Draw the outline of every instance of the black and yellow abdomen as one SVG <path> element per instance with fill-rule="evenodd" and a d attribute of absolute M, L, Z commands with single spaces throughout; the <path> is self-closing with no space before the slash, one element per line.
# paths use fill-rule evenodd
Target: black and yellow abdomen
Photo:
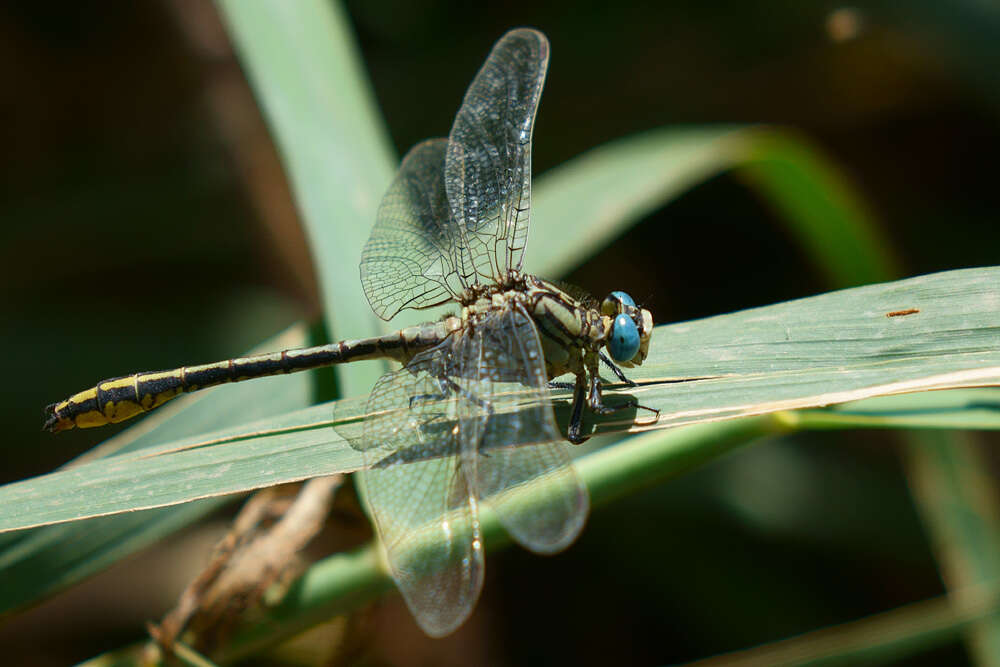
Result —
<path fill-rule="evenodd" d="M 227 383 L 318 368 L 344 362 L 377 358 L 388 358 L 405 363 L 416 353 L 440 342 L 460 325 L 458 318 L 448 318 L 439 322 L 412 327 L 381 337 L 344 341 L 328 345 L 231 359 L 210 364 L 183 367 L 171 370 L 138 373 L 133 375 L 105 380 L 60 402 L 47 407 L 44 428 L 54 432 L 77 428 L 89 428 L 120 422 L 154 409 L 181 394 Z"/>

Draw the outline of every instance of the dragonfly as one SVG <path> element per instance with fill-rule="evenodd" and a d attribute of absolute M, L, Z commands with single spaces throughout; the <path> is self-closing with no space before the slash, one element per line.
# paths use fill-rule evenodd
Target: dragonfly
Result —
<path fill-rule="evenodd" d="M 566 442 L 584 442 L 583 409 L 601 415 L 639 406 L 634 397 L 615 407 L 604 404 L 601 364 L 628 386 L 634 386 L 621 369 L 639 366 L 646 357 L 653 327 L 652 315 L 624 292 L 613 292 L 600 302 L 576 288 L 521 272 L 530 218 L 532 129 L 547 70 L 549 45 L 541 31 L 523 27 L 506 33 L 494 46 L 465 95 L 448 137 L 427 140 L 410 149 L 383 199 L 360 261 L 361 284 L 374 313 L 387 321 L 404 309 L 421 310 L 448 304 L 459 307 L 459 313 L 382 336 L 109 379 L 49 407 L 45 427 L 53 431 L 119 422 L 153 409 L 180 394 L 224 383 L 366 359 L 389 358 L 403 366 L 380 377 L 370 394 L 361 427 L 339 431 L 364 460 L 367 501 L 394 580 L 421 628 L 435 638 L 452 632 L 472 613 L 484 580 L 484 549 L 479 507 L 489 505 L 512 538 L 532 552 L 551 555 L 575 541 L 589 512 L 588 492 L 573 467 Z M 573 390 L 566 436 L 556 426 L 550 394 L 552 388 Z M 554 380 L 571 373 L 572 383 Z"/>

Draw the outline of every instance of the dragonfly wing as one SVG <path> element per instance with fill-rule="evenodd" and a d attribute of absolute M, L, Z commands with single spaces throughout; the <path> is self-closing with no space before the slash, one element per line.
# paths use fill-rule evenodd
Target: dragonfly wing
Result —
<path fill-rule="evenodd" d="M 477 408 L 466 405 L 462 396 L 452 392 L 446 380 L 453 355 L 452 339 L 415 357 L 404 369 L 383 375 L 374 387 L 367 405 L 368 420 L 351 444 L 362 453 L 366 466 L 367 498 L 396 583 L 421 628 L 430 636 L 443 636 L 453 631 L 469 616 L 478 598 L 483 582 L 483 546 L 476 499 L 461 461 L 455 423 Z"/>
<path fill-rule="evenodd" d="M 528 229 L 530 197 L 532 127 L 547 68 L 548 46 L 545 36 L 533 29 L 511 30 L 496 44 L 468 90 L 454 122 L 449 138 L 428 140 L 411 149 L 381 203 L 374 228 L 361 256 L 361 279 L 371 307 L 382 319 L 389 319 L 403 308 L 426 308 L 455 298 L 467 287 L 503 277 L 508 269 L 520 269 Z"/>
<path fill-rule="evenodd" d="M 480 465 L 480 490 L 486 503 L 495 510 L 503 526 L 518 543 L 535 553 L 550 554 L 563 550 L 575 541 L 582 529 L 588 513 L 589 504 L 586 490 L 571 464 L 564 441 L 519 447 L 505 447 L 491 453 L 488 464 Z"/>
<path fill-rule="evenodd" d="M 491 316 L 475 330 L 482 351 L 478 373 L 481 395 L 489 397 L 491 412 L 482 432 L 474 479 L 475 494 L 495 510 L 508 533 L 523 546 L 537 553 L 551 553 L 561 550 L 574 541 L 583 527 L 590 506 L 586 489 L 573 468 L 566 444 L 555 425 L 549 400 L 543 353 L 534 323 L 519 304 Z"/>
<path fill-rule="evenodd" d="M 443 175 L 447 139 L 440 138 L 425 141 L 412 148 L 403 160 L 399 171 L 380 204 L 375 224 L 363 251 L 360 265 L 363 288 L 373 310 L 384 319 L 389 319 L 404 308 L 424 308 L 450 300 L 455 289 L 461 291 L 462 285 L 450 286 L 447 279 L 456 269 L 451 255 L 454 245 L 454 231 L 444 186 Z"/>
<path fill-rule="evenodd" d="M 457 269 L 466 282 L 475 283 L 503 276 L 507 270 L 520 268 L 528 230 L 531 180 L 531 136 L 548 62 L 548 42 L 544 35 L 533 29 L 518 29 L 509 32 L 498 41 L 467 91 L 450 133 L 444 170 L 444 181 L 453 216 L 465 246 Z"/>

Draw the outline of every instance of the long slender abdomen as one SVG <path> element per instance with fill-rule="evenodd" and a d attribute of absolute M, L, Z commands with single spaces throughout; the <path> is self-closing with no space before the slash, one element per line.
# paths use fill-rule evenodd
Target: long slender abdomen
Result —
<path fill-rule="evenodd" d="M 48 406 L 44 428 L 54 432 L 77 428 L 89 428 L 124 421 L 144 412 L 150 411 L 179 395 L 226 383 L 317 368 L 361 359 L 390 358 L 404 363 L 418 352 L 436 344 L 461 324 L 457 318 L 450 318 L 440 322 L 408 328 L 382 337 L 344 341 L 328 345 L 236 358 L 209 364 L 183 367 L 164 371 L 146 372 L 105 380 L 58 403 Z"/>

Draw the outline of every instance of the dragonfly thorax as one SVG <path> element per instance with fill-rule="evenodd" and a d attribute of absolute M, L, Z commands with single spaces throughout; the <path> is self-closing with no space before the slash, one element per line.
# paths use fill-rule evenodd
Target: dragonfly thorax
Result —
<path fill-rule="evenodd" d="M 490 282 L 472 284 L 468 286 L 460 293 L 455 296 L 455 300 L 459 302 L 464 308 L 473 306 L 482 309 L 481 302 L 485 299 L 496 304 L 496 298 L 507 293 L 514 297 L 517 292 L 523 292 L 527 289 L 526 276 L 516 269 L 509 269 L 500 277 Z"/>

